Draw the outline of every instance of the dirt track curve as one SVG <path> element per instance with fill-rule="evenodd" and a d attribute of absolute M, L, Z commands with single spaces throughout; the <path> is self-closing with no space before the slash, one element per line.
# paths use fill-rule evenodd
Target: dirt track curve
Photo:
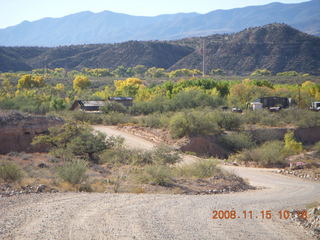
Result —
<path fill-rule="evenodd" d="M 320 184 L 313 183 L 290 177 L 274 174 L 270 170 L 235 167 L 227 167 L 232 171 L 249 180 L 251 184 L 265 188 L 260 190 L 237 193 L 213 195 L 188 195 L 124 194 L 76 193 L 41 194 L 15 196 L 7 198 L 0 198 L 0 239 L 75 239 L 113 239 L 138 239 L 147 240 L 151 239 L 174 240 L 241 239 L 250 239 L 254 240 L 267 239 L 287 239 L 293 240 L 314 239 L 301 228 L 287 220 L 280 220 L 277 211 L 302 206 L 313 201 L 320 199 Z M 95 126 L 95 129 L 110 134 L 118 134 L 130 140 L 132 147 L 149 148 L 154 145 L 147 141 L 109 127 Z M 240 218 L 224 220 L 211 220 L 212 210 L 235 210 Z M 272 219 L 261 219 L 261 210 L 272 210 Z M 243 219 L 243 210 L 253 210 L 253 219 Z"/>

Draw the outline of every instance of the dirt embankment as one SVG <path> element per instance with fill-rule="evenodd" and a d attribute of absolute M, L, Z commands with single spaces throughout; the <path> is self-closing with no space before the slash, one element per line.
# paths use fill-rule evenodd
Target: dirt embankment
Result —
<path fill-rule="evenodd" d="M 4 154 L 15 151 L 18 152 L 22 151 L 29 152 L 43 152 L 47 150 L 46 146 L 41 145 L 37 146 L 32 146 L 31 143 L 34 136 L 47 132 L 50 127 L 64 123 L 63 120 L 59 118 L 50 116 L 36 116 L 27 114 L 23 114 L 19 112 L 15 111 L 5 111 L 0 113 L 0 153 Z"/>

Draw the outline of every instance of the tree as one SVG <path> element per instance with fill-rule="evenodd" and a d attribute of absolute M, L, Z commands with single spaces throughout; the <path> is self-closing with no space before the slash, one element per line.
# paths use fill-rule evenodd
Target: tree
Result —
<path fill-rule="evenodd" d="M 89 87 L 91 84 L 91 83 L 87 76 L 81 75 L 79 75 L 75 77 L 73 81 L 73 89 L 77 91 L 81 91 L 82 90 Z"/>
<path fill-rule="evenodd" d="M 93 134 L 92 132 L 88 131 L 83 131 L 74 138 L 69 142 L 68 147 L 72 152 L 74 155 L 87 158 L 91 161 L 97 163 L 98 163 L 98 158 L 94 155 L 100 153 L 106 149 L 106 144 L 105 140 L 106 136 L 101 133 Z"/>
<path fill-rule="evenodd" d="M 99 98 L 104 100 L 108 99 L 108 97 L 112 96 L 112 91 L 111 91 L 109 86 L 105 86 L 105 87 L 102 91 L 98 91 L 94 93 L 94 96 L 100 97 Z"/>
<path fill-rule="evenodd" d="M 100 133 L 94 134 L 88 126 L 74 122 L 68 122 L 61 126 L 49 128 L 49 134 L 45 135 L 39 135 L 34 138 L 32 143 L 33 145 L 40 144 L 45 144 L 50 147 L 50 152 L 59 152 L 58 157 L 64 158 L 64 155 L 72 154 L 73 156 L 77 156 L 84 159 L 89 159 L 89 160 L 97 163 L 98 159 L 96 155 L 101 152 L 107 148 L 106 137 L 104 134 Z"/>
<path fill-rule="evenodd" d="M 284 147 L 284 151 L 287 155 L 298 154 L 302 152 L 303 151 L 303 147 L 302 143 L 296 141 L 294 137 L 294 133 L 293 131 L 289 131 L 285 134 L 284 139 L 285 144 Z"/>
<path fill-rule="evenodd" d="M 166 75 L 165 70 L 164 68 L 160 68 L 152 67 L 153 68 L 149 68 L 146 72 L 145 75 L 152 78 L 158 78 L 165 77 Z"/>
<path fill-rule="evenodd" d="M 42 76 L 36 75 L 33 76 L 29 74 L 24 74 L 18 81 L 17 88 L 23 88 L 28 89 L 32 88 L 43 87 L 44 85 L 44 78 Z"/>
<path fill-rule="evenodd" d="M 147 70 L 147 68 L 143 65 L 136 65 L 136 66 L 132 68 L 134 75 L 134 76 L 141 77 L 144 75 Z"/>
<path fill-rule="evenodd" d="M 124 66 L 120 65 L 122 66 L 118 66 L 112 73 L 117 77 L 127 77 L 127 70 Z"/>
<path fill-rule="evenodd" d="M 252 76 L 268 76 L 272 75 L 272 72 L 266 69 L 258 69 L 254 71 L 251 75 Z"/>
<path fill-rule="evenodd" d="M 131 97 L 134 97 L 137 93 L 140 88 L 144 87 L 143 82 L 141 79 L 137 78 L 128 78 L 125 80 L 121 80 L 115 81 L 116 93 L 119 95 Z"/>
<path fill-rule="evenodd" d="M 219 69 L 213 69 L 210 71 L 210 75 L 225 75 L 225 73 L 222 69 L 218 68 Z"/>
<path fill-rule="evenodd" d="M 57 98 L 52 99 L 50 103 L 50 108 L 54 109 L 56 111 L 62 110 L 66 108 L 66 103 L 64 99 L 59 97 L 55 97 Z"/>

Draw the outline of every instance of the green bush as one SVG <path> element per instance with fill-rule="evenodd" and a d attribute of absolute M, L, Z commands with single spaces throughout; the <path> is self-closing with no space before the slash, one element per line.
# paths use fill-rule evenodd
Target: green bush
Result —
<path fill-rule="evenodd" d="M 109 164 L 118 166 L 123 165 L 130 165 L 132 162 L 133 151 L 136 151 L 127 149 L 122 146 L 119 146 L 119 147 L 108 149 L 101 153 L 100 156 L 100 162 L 103 163 L 109 163 Z"/>
<path fill-rule="evenodd" d="M 101 110 L 103 113 L 118 112 L 122 113 L 126 113 L 128 110 L 123 104 L 116 102 L 107 102 L 109 103 L 105 103 L 107 104 L 101 108 Z"/>
<path fill-rule="evenodd" d="M 285 143 L 284 148 L 284 152 L 288 155 L 292 155 L 301 153 L 303 151 L 303 147 L 302 143 L 296 141 L 294 137 L 294 133 L 293 131 L 289 131 L 285 134 L 284 139 Z"/>
<path fill-rule="evenodd" d="M 213 120 L 211 115 L 205 112 L 201 111 L 195 111 L 191 112 L 181 112 L 176 114 L 171 118 L 169 126 L 169 130 L 171 135 L 175 138 L 179 138 L 184 136 L 203 135 L 215 133 L 219 132 L 217 124 Z"/>
<path fill-rule="evenodd" d="M 214 117 L 217 124 L 220 128 L 227 130 L 238 130 L 241 126 L 241 120 L 237 113 L 220 112 L 216 112 Z"/>
<path fill-rule="evenodd" d="M 89 123 L 90 124 L 101 124 L 103 121 L 103 115 L 100 113 L 89 113 L 81 111 L 75 111 L 70 113 L 69 113 L 72 120 Z"/>
<path fill-rule="evenodd" d="M 283 152 L 283 143 L 280 141 L 269 141 L 271 142 L 267 142 L 260 146 L 254 149 L 246 150 L 245 150 L 236 157 L 241 161 L 247 162 L 250 161 L 256 162 L 260 165 L 266 167 L 282 167 L 287 165 L 287 162 L 285 160 L 285 155 Z"/>
<path fill-rule="evenodd" d="M 122 113 L 116 112 L 111 112 L 107 114 L 103 117 L 103 124 L 109 125 L 113 125 L 129 123 L 137 123 L 137 121 L 130 116 L 130 115 Z"/>
<path fill-rule="evenodd" d="M 314 148 L 315 152 L 317 156 L 320 156 L 320 141 L 316 143 L 313 148 Z"/>
<path fill-rule="evenodd" d="M 232 150 L 233 151 L 239 151 L 243 149 L 249 149 L 255 146 L 255 143 L 250 135 L 246 133 L 244 133 L 238 132 L 240 133 L 235 133 L 224 135 L 220 138 L 220 141 L 228 148 Z"/>
<path fill-rule="evenodd" d="M 166 166 L 162 165 L 150 165 L 145 167 L 142 171 L 137 174 L 136 177 L 137 181 L 141 183 L 148 184 L 158 185 L 167 187 L 172 186 L 173 182 L 173 174 L 172 169 Z"/>
<path fill-rule="evenodd" d="M 185 165 L 180 167 L 177 167 L 176 172 L 177 170 L 177 175 L 183 177 L 203 178 L 206 178 L 221 175 L 222 173 L 221 169 L 217 166 L 217 161 L 215 160 L 210 159 L 208 160 L 201 160 L 189 165 Z"/>
<path fill-rule="evenodd" d="M 22 172 L 19 167 L 15 164 L 10 162 L 2 162 L 4 163 L 0 163 L 0 178 L 7 182 L 11 182 L 20 181 L 23 175 L 22 176 Z"/>
<path fill-rule="evenodd" d="M 100 161 L 104 163 L 108 163 L 116 166 L 127 165 L 144 166 L 150 164 L 164 165 L 167 164 L 173 164 L 177 162 L 181 159 L 179 155 L 169 147 L 164 145 L 161 145 L 151 151 L 146 151 L 135 149 L 128 149 L 122 146 L 109 149 L 103 152 L 100 156 Z"/>
<path fill-rule="evenodd" d="M 136 114 L 148 114 L 156 112 L 178 111 L 182 109 L 187 109 L 201 107 L 208 107 L 215 108 L 225 103 L 222 97 L 216 96 L 212 96 L 207 94 L 203 91 L 197 90 L 192 90 L 190 91 L 182 91 L 173 96 L 171 99 L 164 97 L 157 97 L 152 100 L 148 102 L 136 102 L 131 109 L 131 113 Z"/>
<path fill-rule="evenodd" d="M 138 121 L 138 123 L 139 125 L 144 127 L 159 128 L 163 128 L 168 126 L 169 125 L 170 117 L 171 113 L 154 113 L 152 114 L 140 117 Z"/>
<path fill-rule="evenodd" d="M 87 162 L 83 160 L 72 160 L 74 161 L 67 162 L 62 166 L 58 168 L 58 174 L 60 178 L 72 184 L 79 184 L 83 182 L 86 178 L 87 164 Z"/>
<path fill-rule="evenodd" d="M 174 164 L 180 161 L 181 159 L 181 158 L 177 152 L 176 152 L 170 147 L 166 145 L 162 144 L 160 144 L 151 152 L 152 162 L 156 164 L 163 164 L 161 165 L 170 164 Z"/>

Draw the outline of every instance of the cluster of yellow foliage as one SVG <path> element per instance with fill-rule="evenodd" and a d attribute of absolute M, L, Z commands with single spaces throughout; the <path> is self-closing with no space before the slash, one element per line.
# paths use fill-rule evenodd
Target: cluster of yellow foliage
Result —
<path fill-rule="evenodd" d="M 44 78 L 42 76 L 36 75 L 24 74 L 18 81 L 17 88 L 23 88 L 28 89 L 36 87 L 40 87 L 44 86 Z"/>
<path fill-rule="evenodd" d="M 89 87 L 91 84 L 91 83 L 88 77 L 83 75 L 78 75 L 78 77 L 77 75 L 73 81 L 73 89 L 77 91 L 80 91 L 84 89 Z"/>
<path fill-rule="evenodd" d="M 144 88 L 145 87 L 142 80 L 138 78 L 128 78 L 125 80 L 118 80 L 114 82 L 116 89 L 116 95 L 126 96 L 130 97 L 134 97 L 138 92 L 140 88 Z"/>

